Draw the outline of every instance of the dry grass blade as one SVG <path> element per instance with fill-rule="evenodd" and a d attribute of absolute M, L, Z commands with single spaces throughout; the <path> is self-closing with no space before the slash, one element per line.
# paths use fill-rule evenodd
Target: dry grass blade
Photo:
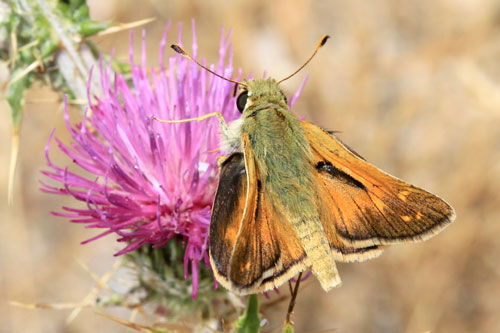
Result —
<path fill-rule="evenodd" d="M 22 307 L 20 308 L 31 309 L 50 309 L 57 310 L 72 309 L 82 305 L 79 303 L 24 303 L 16 301 L 10 301 L 8 302 L 11 306 Z"/>
<path fill-rule="evenodd" d="M 141 325 L 136 323 L 120 319 L 116 317 L 105 314 L 104 313 L 96 312 L 96 314 L 125 326 L 136 330 L 142 332 L 158 332 L 158 330 L 152 327 L 148 326 Z"/>
<path fill-rule="evenodd" d="M 129 23 L 127 23 L 115 25 L 96 34 L 97 36 L 101 36 L 116 33 L 124 30 L 131 29 L 144 25 L 145 25 L 156 20 L 155 16 L 150 18 L 149 18 Z"/>
<path fill-rule="evenodd" d="M 82 301 L 71 313 L 66 320 L 66 323 L 69 323 L 75 319 L 81 311 L 83 307 L 85 307 L 92 304 L 93 301 L 101 289 L 113 275 L 121 265 L 121 261 L 117 260 L 113 265 L 110 270 L 103 275 L 98 281 L 98 285 L 91 290 L 91 291 Z"/>
<path fill-rule="evenodd" d="M 11 84 L 21 79 L 28 74 L 40 66 L 43 66 L 43 62 L 40 60 L 36 60 L 28 66 L 14 78 L 8 83 Z"/>
<path fill-rule="evenodd" d="M 123 320 L 119 318 L 102 313 L 96 311 L 96 314 L 120 324 L 125 326 L 136 330 L 140 332 L 150 333 L 171 332 L 171 331 L 178 332 L 192 332 L 194 328 L 186 326 L 182 321 L 176 324 L 166 324 L 162 323 L 161 325 L 155 325 L 151 326 L 143 325 L 129 321 Z M 207 327 L 203 327 L 211 331 L 215 331 Z"/>

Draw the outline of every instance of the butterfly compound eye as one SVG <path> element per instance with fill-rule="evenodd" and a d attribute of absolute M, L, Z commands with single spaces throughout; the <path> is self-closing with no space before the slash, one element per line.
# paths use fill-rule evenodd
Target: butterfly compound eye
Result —
<path fill-rule="evenodd" d="M 247 91 L 243 91 L 238 97 L 236 102 L 238 110 L 241 112 L 243 112 L 245 108 L 248 96 L 248 92 Z"/>
<path fill-rule="evenodd" d="M 283 93 L 282 92 L 282 97 L 286 105 L 287 104 L 288 106 L 288 100 L 285 94 Z"/>

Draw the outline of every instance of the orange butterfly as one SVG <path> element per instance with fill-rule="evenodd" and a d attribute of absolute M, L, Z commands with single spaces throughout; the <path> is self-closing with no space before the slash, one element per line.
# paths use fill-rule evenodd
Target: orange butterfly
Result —
<path fill-rule="evenodd" d="M 210 113 L 201 117 L 170 122 L 198 121 L 216 115 L 221 123 L 224 145 L 223 150 L 229 155 L 219 160 L 220 178 L 212 213 L 209 237 L 210 260 L 216 279 L 226 288 L 240 294 L 259 293 L 279 286 L 297 274 L 310 268 L 326 291 L 341 283 L 335 262 L 361 261 L 381 255 L 383 245 L 426 240 L 439 232 L 456 218 L 453 208 L 437 196 L 402 181 L 376 168 L 346 146 L 334 135 L 306 121 L 301 121 L 289 111 L 286 97 L 279 87 L 279 83 L 289 78 L 302 69 L 325 43 L 328 37 L 324 35 L 311 57 L 294 73 L 278 82 L 272 78 L 238 81 L 222 78 L 240 85 L 237 107 L 243 115 L 229 126 L 219 113 Z M 199 64 L 181 46 L 173 45 L 174 50 Z"/>

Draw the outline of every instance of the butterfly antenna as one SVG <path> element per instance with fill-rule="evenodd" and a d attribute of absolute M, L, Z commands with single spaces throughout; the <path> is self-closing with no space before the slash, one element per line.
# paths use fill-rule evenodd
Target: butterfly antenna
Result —
<path fill-rule="evenodd" d="M 305 63 L 298 69 L 294 72 L 288 76 L 282 79 L 277 82 L 278 84 L 292 77 L 300 71 L 309 63 L 319 50 L 326 42 L 326 41 L 331 37 L 327 35 L 323 35 L 321 39 L 317 45 L 314 52 L 313 53 Z"/>
<path fill-rule="evenodd" d="M 171 47 L 173 50 L 192 61 L 202 68 L 214 75 L 227 81 L 241 85 L 247 86 L 244 83 L 226 78 L 218 74 L 206 67 L 201 64 L 196 60 L 181 46 L 177 44 L 172 44 Z"/>

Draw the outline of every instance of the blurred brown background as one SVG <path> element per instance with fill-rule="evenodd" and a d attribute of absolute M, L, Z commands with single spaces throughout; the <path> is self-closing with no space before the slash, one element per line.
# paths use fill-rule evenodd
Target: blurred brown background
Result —
<path fill-rule="evenodd" d="M 189 46 L 191 17 L 196 19 L 199 53 L 210 62 L 217 61 L 220 27 L 233 28 L 234 65 L 258 76 L 265 71 L 278 79 L 295 70 L 310 54 L 322 34 L 328 33 L 332 38 L 307 68 L 283 86 L 289 93 L 294 92 L 307 72 L 311 78 L 293 111 L 326 128 L 341 131 L 339 136 L 365 158 L 384 170 L 441 196 L 456 208 L 457 221 L 440 235 L 425 243 L 390 246 L 380 258 L 365 263 L 339 264 L 343 287 L 324 293 L 315 279 L 311 279 L 301 288 L 294 316 L 298 332 L 500 332 L 500 213 L 500 1 L 487 0 L 357 1 L 227 1 L 91 0 L 89 4 L 94 19 L 128 22 L 154 16 L 158 19 L 147 26 L 148 62 L 156 65 L 160 37 L 167 20 L 182 21 Z M 10 122 L 7 102 L 0 102 L 2 144 L 0 148 L 2 221 L 0 225 L 0 332 L 56 332 L 125 331 L 123 327 L 95 314 L 93 309 L 86 309 L 69 325 L 64 324 L 70 310 L 31 310 L 9 306 L 7 301 L 36 302 L 79 302 L 96 286 L 93 277 L 80 266 L 81 261 L 99 276 L 107 272 L 114 261 L 112 254 L 118 248 L 111 236 L 84 246 L 78 244 L 96 233 L 48 214 L 65 203 L 65 198 L 43 194 L 38 190 L 39 172 L 44 166 L 43 149 L 51 129 L 57 127 L 57 136 L 68 142 L 60 105 L 53 101 L 57 96 L 46 89 L 29 92 L 22 131 L 20 160 L 17 172 L 14 207 L 7 207 L 6 193 L 10 143 Z M 128 31 L 95 40 L 105 53 L 115 47 L 118 58 L 127 61 Z M 282 322 L 286 312 L 286 301 L 263 309 L 275 330 Z M 52 156 L 57 163 L 68 163 L 54 148 Z M 175 25 L 169 40 L 175 41 L 177 30 Z M 109 312 L 127 320 L 127 313 Z"/>

